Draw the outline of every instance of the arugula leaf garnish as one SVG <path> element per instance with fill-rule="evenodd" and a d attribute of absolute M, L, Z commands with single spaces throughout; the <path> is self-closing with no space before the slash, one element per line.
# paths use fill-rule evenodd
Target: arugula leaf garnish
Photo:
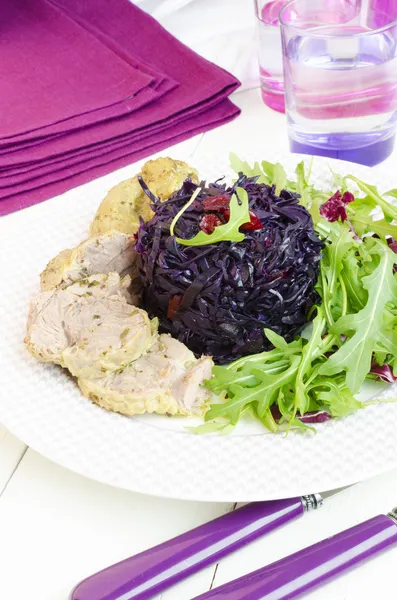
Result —
<path fill-rule="evenodd" d="M 217 243 L 222 241 L 241 242 L 244 238 L 244 233 L 240 232 L 239 228 L 243 225 L 250 222 L 248 195 L 245 189 L 237 186 L 236 193 L 232 195 L 229 206 L 230 214 L 229 220 L 222 225 L 217 226 L 211 234 L 201 231 L 191 239 L 185 239 L 176 237 L 176 241 L 182 245 L 187 246 L 202 246 Z M 187 209 L 194 199 L 194 194 L 189 202 L 175 218 L 171 226 L 171 235 L 173 235 L 175 224 L 183 212 Z"/>
<path fill-rule="evenodd" d="M 379 264 L 371 274 L 362 278 L 362 285 L 369 295 L 366 304 L 359 312 L 342 316 L 331 328 L 332 333 L 340 335 L 350 332 L 354 333 L 321 367 L 319 373 L 325 375 L 332 375 L 342 371 L 346 372 L 346 385 L 353 393 L 357 393 L 371 367 L 373 348 L 378 339 L 379 333 L 384 333 L 384 322 L 383 317 L 385 308 L 388 303 L 397 304 L 397 284 L 394 278 L 393 267 L 397 262 L 397 256 L 384 244 L 378 240 L 374 240 L 374 251 L 380 258 Z"/>

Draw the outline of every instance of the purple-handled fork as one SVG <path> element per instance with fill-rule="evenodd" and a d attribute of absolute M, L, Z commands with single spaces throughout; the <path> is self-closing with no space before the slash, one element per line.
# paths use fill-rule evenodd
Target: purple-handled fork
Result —
<path fill-rule="evenodd" d="M 198 527 L 179 536 L 103 570 L 82 581 L 73 591 L 70 600 L 147 600 L 190 575 L 211 564 L 237 549 L 302 515 L 305 510 L 316 509 L 323 503 L 320 495 L 311 495 L 298 498 L 275 501 L 252 503 Z"/>

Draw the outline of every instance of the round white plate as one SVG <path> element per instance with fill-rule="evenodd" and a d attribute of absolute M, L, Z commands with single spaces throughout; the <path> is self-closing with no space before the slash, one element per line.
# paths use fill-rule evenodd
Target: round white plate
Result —
<path fill-rule="evenodd" d="M 106 191 L 102 179 L 62 196 L 0 219 L 0 320 L 0 421 L 29 446 L 56 462 L 81 474 L 109 484 L 153 495 L 208 501 L 248 501 L 287 497 L 335 488 L 356 482 L 393 467 L 397 464 L 397 403 L 373 405 L 344 419 L 331 421 L 317 427 L 317 435 L 293 432 L 287 436 L 267 434 L 257 423 L 244 422 L 229 436 L 195 436 L 186 429 L 187 425 L 198 424 L 198 420 L 148 415 L 132 418 L 106 412 L 83 397 L 72 379 L 60 368 L 39 363 L 25 350 L 23 342 L 29 298 L 39 289 L 39 274 L 51 258 L 62 249 L 80 242 L 87 234 L 89 222 Z M 351 172 L 384 190 L 397 186 L 397 174 L 316 157 L 312 173 L 314 184 L 325 187 L 330 179 L 329 165 L 339 173 Z M 227 156 L 212 156 L 205 155 L 192 161 L 206 180 L 213 180 L 224 174 L 231 177 Z M 300 157 L 289 155 L 243 156 L 250 163 L 258 159 L 280 160 L 291 176 Z M 397 392 L 389 387 L 386 394 L 390 397 Z M 377 392 L 374 388 L 367 388 L 367 396 Z"/>

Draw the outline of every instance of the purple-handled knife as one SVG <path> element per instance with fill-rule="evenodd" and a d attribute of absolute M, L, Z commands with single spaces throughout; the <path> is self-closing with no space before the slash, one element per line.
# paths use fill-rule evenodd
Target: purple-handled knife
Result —
<path fill-rule="evenodd" d="M 289 600 L 297 597 L 348 569 L 353 567 L 391 546 L 397 544 L 397 507 L 387 515 L 380 515 L 267 566 L 240 578 L 194 598 L 193 600 Z"/>
<path fill-rule="evenodd" d="M 237 549 L 300 516 L 307 510 L 318 508 L 322 503 L 322 497 L 316 494 L 292 499 L 252 503 L 198 527 L 177 537 L 116 564 L 95 574 L 79 583 L 72 593 L 70 600 L 147 600 L 190 575 L 211 564 Z"/>

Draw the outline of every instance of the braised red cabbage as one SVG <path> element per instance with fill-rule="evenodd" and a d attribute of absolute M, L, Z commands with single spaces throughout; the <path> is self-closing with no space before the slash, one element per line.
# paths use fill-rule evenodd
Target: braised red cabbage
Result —
<path fill-rule="evenodd" d="M 170 236 L 170 225 L 175 216 L 188 201 L 198 186 L 188 180 L 167 202 L 156 202 L 152 205 L 155 215 L 148 223 L 142 223 L 138 232 L 136 248 L 141 260 L 141 275 L 143 283 L 143 305 L 151 317 L 158 316 L 161 331 L 170 333 L 189 347 L 196 355 L 211 354 L 217 363 L 225 363 L 245 355 L 256 353 L 269 348 L 270 344 L 263 332 L 264 327 L 271 329 L 289 341 L 306 325 L 312 306 L 320 299 L 315 289 L 323 244 L 315 233 L 310 213 L 298 201 L 299 195 L 283 189 L 278 196 L 274 186 L 257 183 L 257 178 L 240 174 L 237 182 L 231 188 L 222 183 L 200 184 L 201 192 L 176 223 L 174 236 Z M 244 240 L 238 243 L 225 241 L 205 246 L 186 246 L 177 243 L 175 237 L 190 239 L 198 233 L 203 216 L 209 212 L 225 222 L 225 211 L 211 209 L 211 202 L 202 203 L 204 199 L 216 196 L 231 197 L 237 185 L 244 188 L 248 195 L 250 211 L 262 222 L 262 229 L 241 228 L 245 235 Z"/>

